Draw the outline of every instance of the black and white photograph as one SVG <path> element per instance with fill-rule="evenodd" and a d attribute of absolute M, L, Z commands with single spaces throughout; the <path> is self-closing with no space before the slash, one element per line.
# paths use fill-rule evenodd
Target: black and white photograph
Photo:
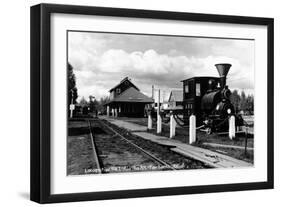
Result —
<path fill-rule="evenodd" d="M 140 9 L 58 4 L 39 4 L 31 7 L 30 81 L 31 85 L 30 188 L 32 202 L 45 203 L 82 201 L 213 193 L 235 191 L 242 191 L 274 188 L 274 42 L 274 18 L 247 16 L 236 16 L 228 12 L 223 13 L 195 13 L 184 11 Z M 217 205 L 218 198 L 212 194 L 207 198 L 212 198 Z M 226 199 L 222 204 L 233 203 Z M 193 199 L 197 206 L 198 198 Z"/>
<path fill-rule="evenodd" d="M 203 37 L 171 35 L 68 30 L 66 34 L 67 44 L 67 59 L 65 67 L 67 71 L 67 155 L 67 176 L 78 175 L 89 175 L 115 173 L 151 173 L 155 171 L 195 170 L 214 170 L 220 168 L 253 168 L 255 164 L 255 136 L 254 132 L 255 122 L 255 43 L 255 39 Z"/>

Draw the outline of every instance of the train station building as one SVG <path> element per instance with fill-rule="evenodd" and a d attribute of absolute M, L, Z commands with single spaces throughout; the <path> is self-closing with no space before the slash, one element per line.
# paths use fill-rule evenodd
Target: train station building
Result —
<path fill-rule="evenodd" d="M 132 81 L 127 77 L 126 77 L 119 83 L 114 87 L 109 90 L 110 94 L 110 100 L 105 105 L 108 117 L 110 114 L 111 116 L 120 117 L 144 117 L 145 113 L 145 106 L 154 102 L 155 101 L 151 98 L 142 93 L 138 87 L 132 83 Z"/>

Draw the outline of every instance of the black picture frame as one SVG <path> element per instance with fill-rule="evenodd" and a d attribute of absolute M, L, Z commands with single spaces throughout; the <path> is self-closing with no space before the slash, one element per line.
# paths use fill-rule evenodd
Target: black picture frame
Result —
<path fill-rule="evenodd" d="M 274 50 L 273 46 L 274 42 L 274 19 L 267 18 L 204 14 L 174 12 L 112 8 L 49 4 L 40 4 L 31 7 L 31 34 L 30 38 L 31 46 L 31 54 L 30 58 L 31 66 L 31 150 L 30 154 L 31 158 L 31 167 L 30 182 L 31 200 L 41 203 L 80 201 L 110 199 L 173 195 L 203 193 L 233 191 L 264 189 L 272 189 L 274 185 L 274 149 L 273 145 L 274 123 L 274 109 L 273 105 L 274 95 L 274 77 L 273 64 Z M 145 189 L 115 191 L 78 193 L 70 194 L 58 194 L 52 195 L 50 192 L 50 153 L 51 145 L 50 140 L 51 120 L 50 107 L 51 93 L 50 49 L 50 15 L 53 13 L 61 13 L 74 14 L 93 15 L 117 17 L 126 17 L 158 19 L 188 21 L 214 23 L 231 23 L 236 24 L 259 25 L 267 26 L 267 57 L 268 61 L 267 68 L 268 81 L 267 87 L 267 113 L 268 115 L 267 124 L 268 129 L 267 134 L 267 182 L 255 182 L 232 184 L 227 184 L 196 186 L 176 187 Z"/>

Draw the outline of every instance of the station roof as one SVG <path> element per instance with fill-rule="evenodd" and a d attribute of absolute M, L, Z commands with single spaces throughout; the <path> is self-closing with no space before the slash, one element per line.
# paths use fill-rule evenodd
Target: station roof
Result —
<path fill-rule="evenodd" d="M 153 103 L 154 101 L 153 99 L 145 95 L 138 90 L 133 87 L 130 87 L 130 88 L 126 90 L 118 96 L 116 97 L 112 100 L 110 100 L 107 104 L 114 102 L 126 102 L 143 103 Z"/>
<path fill-rule="evenodd" d="M 118 87 L 127 81 L 131 84 L 132 87 L 135 87 L 136 90 L 140 90 L 139 89 L 136 85 L 133 84 L 131 80 L 127 77 L 124 78 L 124 79 L 119 82 L 121 83 L 119 83 L 108 91 L 110 92 Z"/>

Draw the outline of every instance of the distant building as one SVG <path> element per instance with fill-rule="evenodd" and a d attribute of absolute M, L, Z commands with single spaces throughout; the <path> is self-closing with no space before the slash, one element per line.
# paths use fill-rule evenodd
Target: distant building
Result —
<path fill-rule="evenodd" d="M 169 102 L 166 102 L 166 101 L 161 104 L 163 105 L 160 105 L 160 108 L 166 110 L 170 108 L 170 106 Z"/>
<path fill-rule="evenodd" d="M 183 91 L 181 90 L 172 90 L 169 96 L 168 103 L 168 108 L 173 109 L 183 109 Z"/>
<path fill-rule="evenodd" d="M 114 116 L 137 117 L 143 117 L 145 114 L 145 106 L 146 104 L 150 104 L 154 102 L 153 99 L 141 93 L 138 87 L 134 85 L 128 77 L 126 77 L 118 84 L 116 86 L 109 90 L 110 94 L 110 100 L 105 105 L 107 109 L 107 114 L 114 115 Z"/>

